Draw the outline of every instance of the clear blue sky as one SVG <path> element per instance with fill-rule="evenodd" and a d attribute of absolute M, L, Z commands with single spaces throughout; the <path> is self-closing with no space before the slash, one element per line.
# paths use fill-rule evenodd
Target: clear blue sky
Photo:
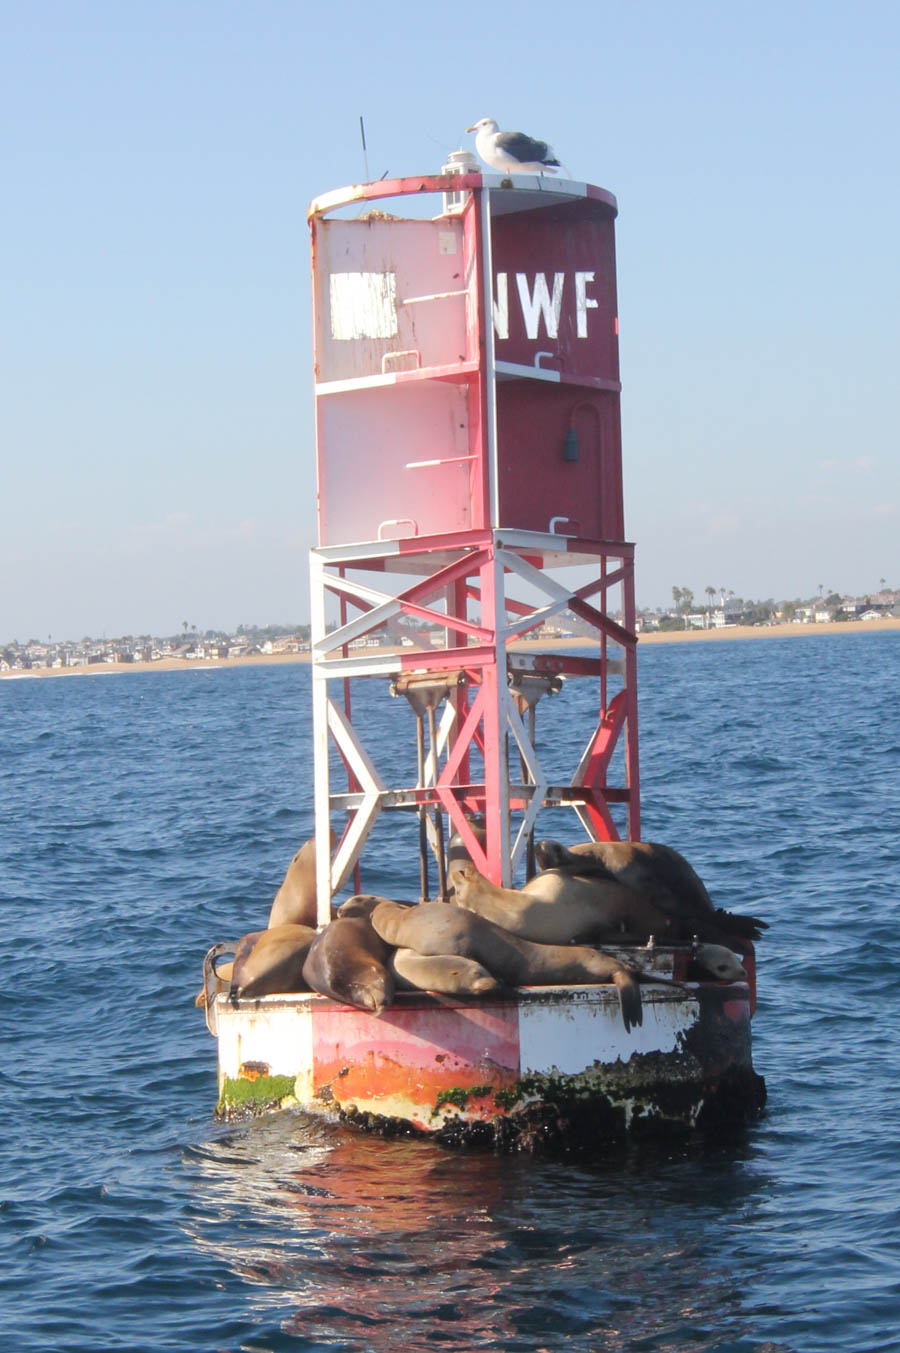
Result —
<path fill-rule="evenodd" d="M 627 534 L 638 542 L 638 602 L 669 602 L 672 586 L 725 586 L 746 597 L 812 595 L 820 585 L 862 592 L 900 583 L 900 458 L 898 450 L 900 7 L 893 3 L 712 3 L 708 0 L 444 6 L 213 0 L 0 0 L 0 130 L 3 208 L 0 212 L 0 436 L 0 640 L 219 627 L 308 617 L 306 551 L 314 536 L 314 473 L 306 204 L 312 196 L 363 177 L 358 118 L 365 115 L 372 177 L 435 169 L 481 115 L 550 140 L 572 173 L 617 194 Z"/>

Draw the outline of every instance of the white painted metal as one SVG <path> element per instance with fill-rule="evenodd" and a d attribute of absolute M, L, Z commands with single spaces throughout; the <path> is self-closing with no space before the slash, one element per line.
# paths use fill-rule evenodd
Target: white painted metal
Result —
<path fill-rule="evenodd" d="M 332 865 L 330 892 L 335 894 L 342 888 L 352 869 L 381 809 L 380 795 L 386 788 L 343 710 L 329 699 L 327 711 L 328 728 L 362 787 L 363 799 L 349 826 Z"/>
<path fill-rule="evenodd" d="M 233 1006 L 226 997 L 217 997 L 219 1092 L 225 1079 L 240 1079 L 242 1067 L 252 1062 L 265 1067 L 267 1075 L 295 1078 L 295 1095 L 300 1102 L 311 1102 L 314 1097 L 313 1072 L 313 1023 L 310 999 L 273 996 Z"/>
<path fill-rule="evenodd" d="M 371 377 L 384 372 L 383 357 L 402 353 L 416 353 L 421 368 L 455 366 L 466 353 L 466 290 L 460 288 L 464 245 L 462 220 L 377 219 L 374 213 L 365 220 L 321 220 L 316 225 L 316 377 L 323 382 Z"/>
<path fill-rule="evenodd" d="M 319 488 L 323 542 L 373 541 L 377 537 L 379 524 L 413 520 L 419 535 L 469 529 L 472 524 L 470 481 L 467 392 L 463 384 L 416 378 L 388 389 L 362 388 L 357 381 L 348 393 L 318 398 Z M 431 468 L 411 471 L 407 465 L 427 458 L 439 462 Z"/>
<path fill-rule="evenodd" d="M 507 721 L 512 731 L 516 744 L 530 774 L 533 786 L 530 801 L 521 822 L 511 853 L 511 875 L 514 876 L 526 849 L 529 836 L 541 808 L 548 789 L 548 782 L 510 692 L 507 688 L 503 693 Z"/>
<path fill-rule="evenodd" d="M 383 654 L 369 654 L 346 658 L 339 656 L 320 659 L 326 676 L 333 679 L 348 677 L 378 676 L 391 677 L 400 669 L 396 654 L 385 653 Z"/>
<path fill-rule="evenodd" d="M 489 496 L 489 524 L 494 528 L 499 527 L 499 474 L 497 424 L 496 379 L 496 342 L 495 327 L 492 321 L 493 298 L 494 294 L 492 232 L 491 228 L 492 194 L 488 191 L 481 194 L 480 205 L 481 212 L 483 293 L 485 303 L 483 377 L 487 393 L 486 444 L 482 449 L 488 468 Z"/>
<path fill-rule="evenodd" d="M 353 391 L 379 389 L 406 383 L 410 380 L 411 371 L 407 369 L 388 371 L 382 369 L 378 374 L 347 380 L 314 382 L 314 392 L 316 396 L 329 396 Z M 458 361 L 443 367 L 430 367 L 422 374 L 422 379 L 437 380 L 449 377 L 459 377 L 476 372 L 479 366 L 476 362 Z M 417 364 L 412 370 L 417 375 L 423 369 Z"/>
<path fill-rule="evenodd" d="M 498 377 L 506 376 L 520 378 L 536 379 L 551 382 L 560 383 L 561 375 L 559 371 L 551 369 L 514 363 L 506 361 L 497 361 L 496 370 Z"/>
<path fill-rule="evenodd" d="M 436 730 L 436 748 L 429 747 L 426 755 L 424 771 L 424 784 L 432 786 L 436 784 L 439 771 L 435 763 L 435 749 L 439 758 L 446 748 L 457 715 L 457 702 L 455 693 L 451 693 L 450 697 L 445 701 Z"/>
<path fill-rule="evenodd" d="M 327 670 L 315 646 L 326 634 L 325 585 L 325 571 L 322 559 L 316 551 L 310 551 L 309 559 L 311 598 L 312 696 L 315 824 L 317 909 L 317 925 L 322 928 L 331 918 L 331 842 L 329 797 L 330 789 L 329 759 Z"/>
<path fill-rule="evenodd" d="M 509 721 L 507 708 L 508 690 L 506 685 L 507 657 L 503 628 L 505 585 L 502 551 L 497 549 L 490 566 L 493 576 L 493 614 L 481 617 L 495 632 L 494 652 L 495 656 L 494 672 L 497 680 L 497 712 L 501 743 L 501 753 L 505 748 L 506 739 L 503 735 Z M 511 887 L 513 879 L 512 864 L 510 858 L 510 784 L 508 756 L 503 754 L 500 759 L 498 810 L 501 830 L 501 856 L 502 868 L 500 886 Z"/>
<path fill-rule="evenodd" d="M 695 998 L 674 999 L 645 985 L 642 989 L 643 1024 L 626 1032 L 615 995 L 606 992 L 597 1000 L 597 988 L 584 988 L 560 992 L 558 1000 L 535 1003 L 521 1002 L 519 1010 L 520 1066 L 523 1074 L 554 1071 L 564 1075 L 578 1075 L 595 1063 L 613 1064 L 619 1059 L 626 1064 L 634 1053 L 674 1053 L 681 1039 L 699 1018 L 699 1005 Z"/>
<path fill-rule="evenodd" d="M 458 553 L 448 549 L 418 556 L 403 552 L 402 558 L 400 542 L 396 539 L 373 540 L 317 547 L 316 553 L 329 565 L 375 558 L 382 561 L 386 569 L 412 574 L 433 573 L 445 564 L 459 557 Z M 491 534 L 495 544 L 529 555 L 540 555 L 544 569 L 588 564 L 597 564 L 598 556 L 579 547 L 578 542 L 571 538 L 551 533 L 505 528 Z M 465 547 L 474 550 L 475 546 Z"/>

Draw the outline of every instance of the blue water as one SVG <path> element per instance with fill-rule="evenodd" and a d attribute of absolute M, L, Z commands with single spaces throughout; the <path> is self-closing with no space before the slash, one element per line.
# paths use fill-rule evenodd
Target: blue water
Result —
<path fill-rule="evenodd" d="M 261 925 L 287 861 L 311 829 L 309 670 L 300 666 L 0 682 L 0 898 L 2 913 L 4 1067 L 0 1164 L 0 1325 L 4 1349 L 28 1352 L 199 1350 L 600 1350 L 883 1353 L 900 1345 L 898 942 L 900 879 L 900 636 L 866 634 L 647 647 L 640 654 L 644 835 L 676 845 L 693 861 L 719 904 L 767 916 L 772 927 L 759 947 L 760 1003 L 754 1026 L 754 1058 L 770 1089 L 767 1116 L 736 1138 L 682 1147 L 623 1149 L 594 1164 L 453 1152 L 420 1142 L 377 1140 L 291 1114 L 230 1126 L 214 1121 L 215 1047 L 193 1002 L 207 945 Z M 547 756 L 571 767 L 579 749 L 572 713 L 590 698 L 573 685 L 538 715 Z M 370 683 L 378 755 L 413 756 L 409 710 Z M 368 886 L 386 887 L 398 842 L 377 827 Z"/>

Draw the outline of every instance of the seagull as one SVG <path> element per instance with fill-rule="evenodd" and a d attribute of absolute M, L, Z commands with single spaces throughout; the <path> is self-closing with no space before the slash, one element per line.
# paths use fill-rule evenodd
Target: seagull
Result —
<path fill-rule="evenodd" d="M 546 142 L 534 139 L 519 131 L 500 131 L 496 119 L 482 118 L 466 130 L 476 133 L 475 144 L 476 150 L 481 159 L 492 168 L 509 173 L 519 171 L 538 173 L 555 172 L 560 163 L 553 150 Z"/>

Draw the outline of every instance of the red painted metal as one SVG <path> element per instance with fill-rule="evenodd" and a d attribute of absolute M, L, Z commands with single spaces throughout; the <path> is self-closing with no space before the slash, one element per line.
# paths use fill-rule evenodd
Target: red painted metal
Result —
<path fill-rule="evenodd" d="M 485 1085 L 487 1097 L 494 1090 L 508 1090 L 519 1076 L 518 1012 L 515 1005 L 460 1006 L 448 1001 L 436 1005 L 416 1002 L 393 1006 L 377 1018 L 355 1013 L 350 1021 L 341 1006 L 317 1009 L 315 1019 L 314 1092 L 320 1098 L 324 1090 L 338 1108 L 375 1101 L 389 1108 L 392 1100 L 403 1106 L 403 1116 L 427 1131 L 442 1091 L 455 1094 Z M 483 1116 L 492 1116 L 489 1096 Z M 361 1058 L 360 1049 L 368 1044 L 368 1051 Z"/>
<path fill-rule="evenodd" d="M 513 524 L 529 529 L 547 531 L 552 518 L 564 518 L 574 524 L 568 534 L 613 542 L 624 539 L 620 468 L 617 395 L 534 381 L 514 380 L 498 385 L 498 432 L 500 463 L 500 510 L 502 525 Z M 568 437 L 577 453 L 577 461 L 564 458 Z"/>

